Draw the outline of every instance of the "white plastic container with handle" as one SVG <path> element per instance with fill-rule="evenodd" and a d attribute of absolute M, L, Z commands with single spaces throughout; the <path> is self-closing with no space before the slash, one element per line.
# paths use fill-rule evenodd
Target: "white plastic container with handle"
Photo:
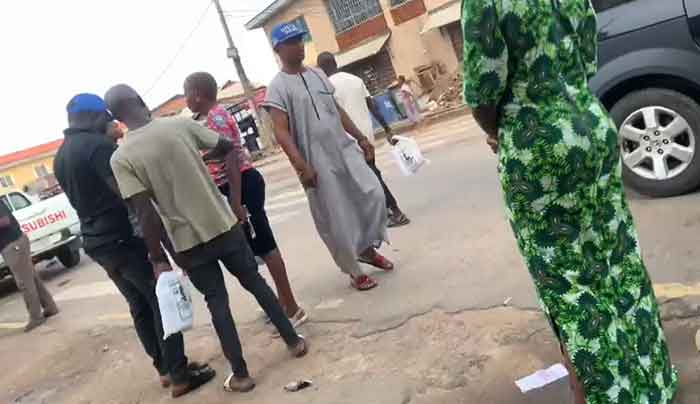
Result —
<path fill-rule="evenodd" d="M 192 301 L 189 289 L 189 280 L 179 271 L 170 271 L 168 272 L 163 272 L 158 279 L 156 286 L 156 293 L 162 320 L 164 335 L 165 340 L 171 335 L 191 329 L 193 325 L 193 310 Z"/>
<path fill-rule="evenodd" d="M 425 164 L 429 163 L 429 160 L 425 159 L 418 144 L 414 139 L 398 135 L 393 137 L 397 142 L 392 148 L 391 152 L 404 175 L 409 176 L 415 175 Z"/>

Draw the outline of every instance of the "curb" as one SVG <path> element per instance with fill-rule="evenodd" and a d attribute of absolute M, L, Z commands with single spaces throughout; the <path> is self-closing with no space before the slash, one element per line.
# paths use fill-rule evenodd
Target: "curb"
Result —
<path fill-rule="evenodd" d="M 450 119 L 471 114 L 471 110 L 466 105 L 462 105 L 448 109 L 426 114 L 420 123 L 414 124 L 403 121 L 398 122 L 391 125 L 392 131 L 396 134 L 402 134 L 414 129 L 428 126 L 440 120 Z M 276 146 L 270 151 L 266 151 L 269 155 L 253 162 L 255 168 L 261 168 L 278 162 L 285 157 L 280 148 Z M 375 139 L 386 139 L 385 131 L 381 129 L 375 132 Z"/>

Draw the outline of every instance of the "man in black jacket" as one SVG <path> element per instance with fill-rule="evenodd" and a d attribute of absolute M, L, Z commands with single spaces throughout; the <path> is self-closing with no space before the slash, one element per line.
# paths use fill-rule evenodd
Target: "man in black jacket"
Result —
<path fill-rule="evenodd" d="M 163 341 L 163 329 L 155 289 L 156 280 L 144 241 L 137 235 L 126 206 L 121 198 L 110 165 L 110 159 L 117 147 L 113 139 L 107 136 L 108 125 L 113 119 L 102 98 L 91 94 L 79 94 L 70 101 L 67 108 L 69 127 L 65 132 L 65 141 L 57 153 L 54 163 L 54 171 L 57 179 L 80 218 L 85 251 L 96 262 L 103 267 L 127 301 L 139 339 L 160 375 L 162 386 L 167 387 L 172 386 L 172 397 L 178 397 L 184 395 L 211 380 L 216 374 L 211 368 L 193 362 L 189 366 L 185 355 L 183 337 L 178 333 Z"/>

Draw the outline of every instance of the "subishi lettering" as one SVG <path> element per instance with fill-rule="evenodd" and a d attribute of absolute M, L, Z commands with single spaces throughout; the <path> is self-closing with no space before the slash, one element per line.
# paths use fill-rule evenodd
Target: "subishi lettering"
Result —
<path fill-rule="evenodd" d="M 67 214 L 64 210 L 56 213 L 52 213 L 39 218 L 27 223 L 22 224 L 21 228 L 24 233 L 29 233 L 37 230 L 60 221 L 67 219 Z"/>

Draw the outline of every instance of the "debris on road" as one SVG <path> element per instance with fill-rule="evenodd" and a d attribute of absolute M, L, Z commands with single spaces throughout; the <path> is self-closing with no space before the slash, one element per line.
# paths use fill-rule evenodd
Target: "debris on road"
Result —
<path fill-rule="evenodd" d="M 308 380 L 299 380 L 301 381 L 292 382 L 288 384 L 284 387 L 284 390 L 288 392 L 296 392 L 310 387 L 314 385 L 313 384 L 312 381 Z"/>
<path fill-rule="evenodd" d="M 508 297 L 508 299 L 507 297 L 503 303 L 503 306 L 509 306 L 513 299 L 512 297 Z"/>
<path fill-rule="evenodd" d="M 102 351 L 103 352 L 108 352 L 110 349 L 108 345 L 104 345 L 106 346 L 103 346 Z"/>
<path fill-rule="evenodd" d="M 526 393 L 532 390 L 541 388 L 568 376 L 568 370 L 561 364 L 555 364 L 549 368 L 536 371 L 536 372 L 515 382 L 522 393 Z"/>
<path fill-rule="evenodd" d="M 436 102 L 438 107 L 441 109 L 445 109 L 461 105 L 463 104 L 462 89 L 463 78 L 461 70 L 459 70 L 451 75 L 440 79 L 433 90 L 430 95 L 430 99 Z"/>

